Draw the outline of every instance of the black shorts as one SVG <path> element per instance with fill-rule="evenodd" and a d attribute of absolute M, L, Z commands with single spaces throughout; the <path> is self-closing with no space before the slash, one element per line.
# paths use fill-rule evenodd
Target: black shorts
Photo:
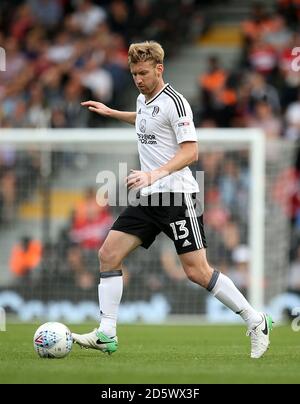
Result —
<path fill-rule="evenodd" d="M 150 247 L 159 233 L 163 232 L 173 240 L 178 255 L 208 247 L 207 246 L 203 223 L 203 215 L 199 213 L 196 204 L 195 194 L 160 193 L 145 197 L 140 197 L 140 203 L 136 206 L 130 206 L 126 208 L 116 220 L 111 229 L 114 230 L 137 236 L 142 242 L 142 246 L 146 249 Z"/>

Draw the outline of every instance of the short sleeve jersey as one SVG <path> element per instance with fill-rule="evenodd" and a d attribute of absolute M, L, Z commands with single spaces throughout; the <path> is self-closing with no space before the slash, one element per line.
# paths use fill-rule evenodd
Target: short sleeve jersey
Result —
<path fill-rule="evenodd" d="M 186 99 L 172 88 L 169 84 L 166 84 L 162 90 L 152 99 L 146 102 L 144 95 L 140 94 L 137 100 L 137 106 L 136 129 L 138 140 L 138 148 L 141 166 L 141 170 L 147 172 L 157 169 L 164 165 L 173 158 L 179 149 L 179 144 L 188 141 L 197 141 L 197 137 L 193 120 L 193 116 L 191 108 Z M 159 180 L 150 186 L 142 189 L 142 195 L 148 195 L 157 192 L 169 192 L 192 193 L 200 191 L 198 185 L 189 168 L 186 167 L 181 170 L 174 173 Z"/>

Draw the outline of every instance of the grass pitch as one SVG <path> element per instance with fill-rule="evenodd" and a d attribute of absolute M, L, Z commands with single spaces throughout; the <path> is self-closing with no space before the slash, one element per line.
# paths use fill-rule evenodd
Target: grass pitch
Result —
<path fill-rule="evenodd" d="M 32 339 L 38 325 L 7 325 L 7 332 L 0 332 L 0 383 L 49 383 L 128 384 L 143 383 L 147 384 L 234 383 L 300 383 L 300 334 L 292 331 L 290 327 L 276 327 L 271 336 L 271 347 L 263 359 L 255 360 L 249 358 L 250 341 L 245 336 L 245 327 L 235 326 L 147 326 L 143 325 L 119 326 L 118 333 L 120 343 L 118 351 L 110 357 L 94 350 L 82 350 L 76 344 L 67 358 L 61 359 L 39 359 L 33 349 Z M 93 326 L 69 326 L 73 332 L 89 332 Z"/>

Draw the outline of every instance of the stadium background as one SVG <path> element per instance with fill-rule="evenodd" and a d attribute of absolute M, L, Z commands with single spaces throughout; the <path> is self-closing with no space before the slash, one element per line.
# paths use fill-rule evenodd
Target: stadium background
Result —
<path fill-rule="evenodd" d="M 292 49 L 300 45 L 300 2 L 295 0 L 265 1 L 260 5 L 253 2 L 176 0 L 106 1 L 29 0 L 25 1 L 0 1 L 0 45 L 6 52 L 6 71 L 0 71 L 0 130 L 36 128 L 43 134 L 46 129 L 92 129 L 113 128 L 118 133 L 117 123 L 101 119 L 80 107 L 80 101 L 87 99 L 97 99 L 117 108 L 129 110 L 135 107 L 136 94 L 127 66 L 127 50 L 129 42 L 153 39 L 162 43 L 167 53 L 166 79 L 191 102 L 197 128 L 261 128 L 267 139 L 265 250 L 265 279 L 266 302 L 278 317 L 290 316 L 292 307 L 300 306 L 300 164 L 299 149 L 300 127 L 300 73 L 292 70 Z M 26 321 L 42 318 L 78 322 L 97 318 L 98 251 L 113 220 L 120 211 L 120 206 L 101 209 L 95 202 L 97 172 L 108 168 L 115 170 L 123 156 L 131 168 L 138 167 L 137 154 L 126 155 L 115 149 L 110 153 L 88 144 L 80 148 L 61 145 L 48 152 L 37 147 L 17 146 L 9 143 L 0 146 L 0 307 Z M 249 150 L 234 147 L 224 149 L 213 143 L 209 149 L 201 149 L 198 169 L 205 171 L 206 229 L 210 247 L 208 252 L 212 264 L 229 275 L 247 296 L 249 282 L 249 175 Z M 139 249 L 126 261 L 124 297 L 120 316 L 122 322 L 147 321 L 162 322 L 170 315 L 207 315 L 208 320 L 234 321 L 234 317 L 210 305 L 207 293 L 186 280 L 168 241 L 162 237 L 148 252 Z M 12 138 L 20 133 L 12 130 Z"/>

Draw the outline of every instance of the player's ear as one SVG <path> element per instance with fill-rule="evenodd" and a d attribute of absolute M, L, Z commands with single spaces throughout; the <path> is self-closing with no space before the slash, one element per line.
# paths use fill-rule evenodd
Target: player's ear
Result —
<path fill-rule="evenodd" d="M 158 73 L 163 74 L 164 70 L 164 65 L 162 64 L 157 64 L 156 67 Z"/>

